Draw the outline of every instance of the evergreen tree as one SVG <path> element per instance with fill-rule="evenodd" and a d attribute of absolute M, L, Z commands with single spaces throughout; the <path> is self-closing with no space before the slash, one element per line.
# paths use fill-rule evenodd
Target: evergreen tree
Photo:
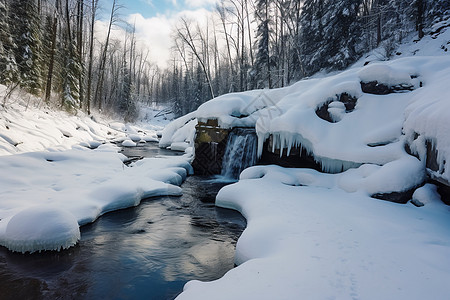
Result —
<path fill-rule="evenodd" d="M 324 38 L 325 34 L 323 29 L 324 17 L 324 0 L 307 0 L 303 3 L 303 7 L 300 22 L 300 32 L 302 60 L 305 62 L 305 75 L 307 76 L 311 75 L 320 70 L 322 57 L 325 56 L 321 52 L 324 47 Z"/>
<path fill-rule="evenodd" d="M 337 1 L 328 2 L 325 18 L 324 30 L 326 34 L 324 38 L 324 50 L 320 65 L 325 68 L 338 69 L 342 69 L 358 59 L 362 53 L 362 48 L 358 47 L 361 43 L 362 27 L 358 17 L 358 13 L 362 0 L 341 0 Z"/>
<path fill-rule="evenodd" d="M 64 48 L 62 52 L 63 56 L 61 72 L 62 83 L 61 92 L 61 103 L 62 107 L 70 110 L 76 106 L 79 101 L 80 90 L 79 89 L 79 76 L 82 71 L 82 67 L 76 50 L 76 46 L 72 43 L 66 43 Z"/>
<path fill-rule="evenodd" d="M 41 54 L 42 47 L 38 10 L 35 0 L 15 0 L 10 3 L 10 16 L 11 32 L 14 32 L 13 39 L 14 43 L 18 46 L 15 49 L 15 59 L 17 63 L 21 78 L 21 85 L 31 93 L 36 95 L 40 94 L 42 86 L 41 67 L 42 67 Z"/>
<path fill-rule="evenodd" d="M 8 9 L 7 5 L 6 0 L 0 0 L 0 83 L 8 85 L 18 80 L 18 73 L 17 66 L 14 55 L 14 44 L 11 35 L 8 19 Z"/>
<path fill-rule="evenodd" d="M 257 28 L 255 46 L 256 44 L 256 51 L 254 68 L 252 72 L 254 83 L 252 84 L 254 88 L 263 88 L 265 87 L 272 88 L 271 69 L 270 44 L 270 32 L 271 34 L 270 26 L 271 22 L 270 7 L 271 0 L 257 0 L 255 14 L 258 24 Z"/>
<path fill-rule="evenodd" d="M 305 62 L 305 70 L 307 75 L 311 75 L 322 69 L 341 69 L 346 67 L 351 63 L 357 60 L 362 53 L 361 39 L 362 35 L 362 27 L 358 17 L 358 13 L 362 0 L 341 0 L 337 1 L 327 0 L 308 0 L 304 3 L 301 21 L 301 32 L 303 61 Z"/>
<path fill-rule="evenodd" d="M 427 27 L 430 27 L 436 23 L 444 20 L 448 18 L 450 18 L 450 1 L 448 0 L 428 0 L 427 5 L 426 17 L 426 21 L 425 23 Z"/>
<path fill-rule="evenodd" d="M 131 94 L 132 86 L 129 69 L 126 61 L 124 61 L 122 66 L 121 75 L 121 80 L 119 88 L 118 101 L 118 106 L 119 112 L 126 114 L 129 108 L 129 107 L 131 100 Z"/>

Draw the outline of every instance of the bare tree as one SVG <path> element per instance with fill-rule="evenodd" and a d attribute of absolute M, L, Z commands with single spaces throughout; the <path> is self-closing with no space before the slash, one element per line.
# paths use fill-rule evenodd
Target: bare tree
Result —
<path fill-rule="evenodd" d="M 215 98 L 214 93 L 211 81 L 210 74 L 209 74 L 205 60 L 202 56 L 196 45 L 195 37 L 192 33 L 189 23 L 185 18 L 181 18 L 181 27 L 177 27 L 176 32 L 177 30 L 177 36 L 191 49 L 192 53 L 196 58 L 202 69 L 205 77 L 207 81 L 212 98 Z M 200 34 L 200 41 L 203 45 L 205 42 Z"/>

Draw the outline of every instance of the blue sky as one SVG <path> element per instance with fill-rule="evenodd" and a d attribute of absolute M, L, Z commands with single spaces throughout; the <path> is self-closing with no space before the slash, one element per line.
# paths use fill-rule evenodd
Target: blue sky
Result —
<path fill-rule="evenodd" d="M 119 11 L 119 18 L 124 21 L 134 25 L 138 42 L 141 46 L 138 47 L 150 50 L 150 60 L 162 68 L 166 67 L 167 62 L 170 58 L 173 41 L 172 37 L 175 24 L 178 22 L 181 16 L 195 20 L 201 24 L 205 23 L 209 16 L 214 14 L 213 10 L 216 0 L 115 0 L 123 7 Z M 100 40 L 104 39 L 108 24 L 113 0 L 99 0 L 100 8 L 98 12 L 99 23 L 96 24 L 97 36 Z M 114 28 L 115 34 L 119 40 L 124 38 L 123 29 L 124 22 L 118 22 Z"/>
<path fill-rule="evenodd" d="M 124 7 L 120 11 L 120 15 L 125 16 L 137 13 L 141 14 L 145 18 L 150 18 L 159 15 L 168 15 L 183 11 L 203 7 L 205 8 L 213 6 L 214 0 L 115 0 Z M 102 10 L 101 10 L 100 14 L 105 17 L 109 16 L 112 0 L 100 0 Z"/>

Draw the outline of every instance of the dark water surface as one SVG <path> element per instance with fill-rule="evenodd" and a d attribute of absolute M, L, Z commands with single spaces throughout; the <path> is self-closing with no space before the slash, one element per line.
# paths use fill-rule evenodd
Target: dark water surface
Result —
<path fill-rule="evenodd" d="M 233 267 L 235 243 L 245 226 L 245 220 L 239 213 L 215 207 L 213 202 L 217 191 L 226 184 L 214 181 L 209 178 L 192 176 L 183 183 L 183 197 L 161 197 L 146 199 L 139 206 L 103 215 L 94 223 L 81 227 L 81 241 L 76 247 L 60 252 L 49 252 L 23 255 L 11 252 L 0 246 L 0 299 L 172 299 L 181 292 L 185 283 L 191 279 L 212 280 L 219 278 Z M 152 156 L 165 153 L 161 152 L 154 146 L 147 146 L 140 149 L 132 149 L 139 155 Z"/>

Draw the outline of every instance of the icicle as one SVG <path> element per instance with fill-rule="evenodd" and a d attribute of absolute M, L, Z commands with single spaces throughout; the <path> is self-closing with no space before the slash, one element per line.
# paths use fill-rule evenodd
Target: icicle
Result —
<path fill-rule="evenodd" d="M 289 134 L 287 146 L 287 156 L 290 156 L 290 152 L 292 147 L 293 141 L 293 134 Z"/>

